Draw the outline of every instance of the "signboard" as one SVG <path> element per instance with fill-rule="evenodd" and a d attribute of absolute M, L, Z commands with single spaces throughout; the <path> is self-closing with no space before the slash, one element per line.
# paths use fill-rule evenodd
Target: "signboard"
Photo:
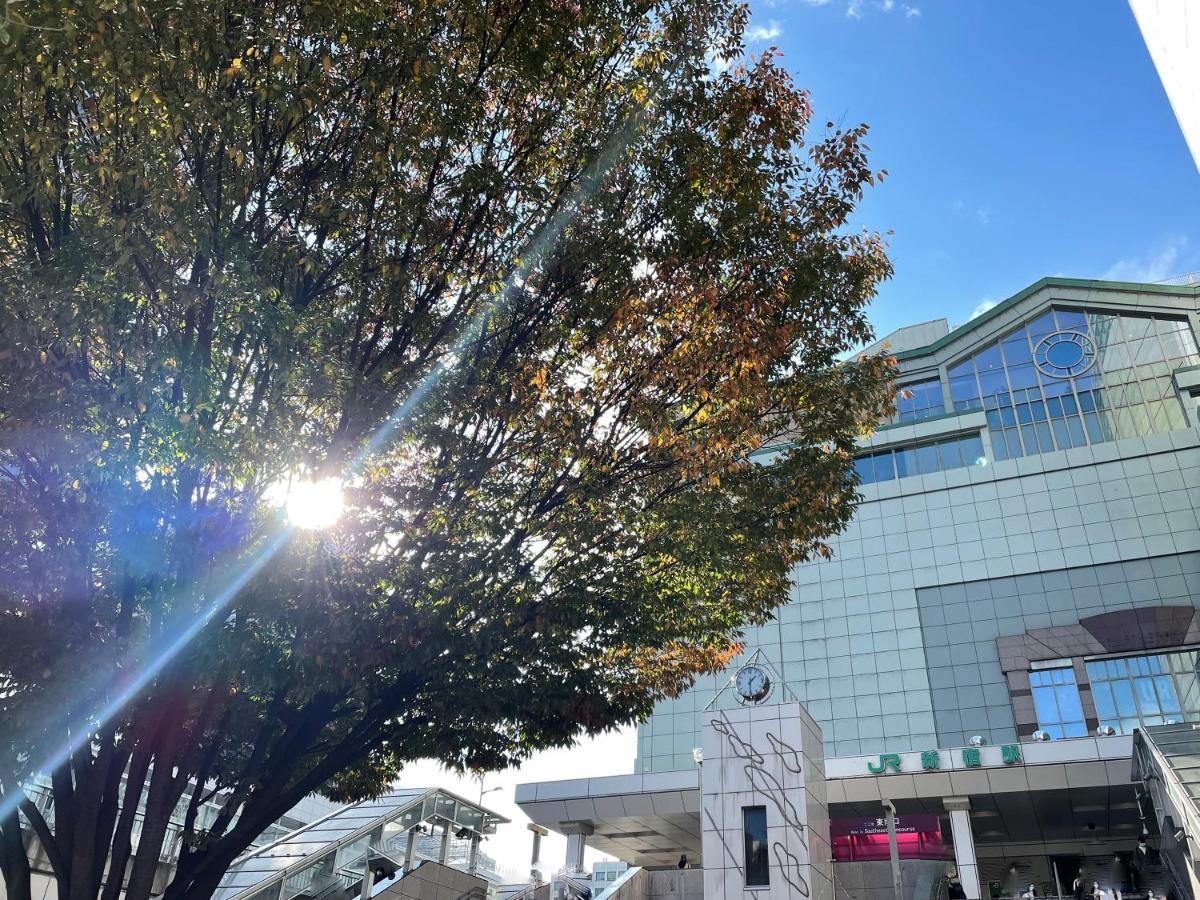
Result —
<path fill-rule="evenodd" d="M 984 747 L 966 747 L 955 750 L 924 750 L 918 754 L 883 753 L 876 759 L 867 759 L 867 771 L 872 774 L 899 773 L 903 771 L 938 771 L 943 769 L 978 768 L 984 766 Z M 1000 746 L 1000 763 L 1006 766 L 1024 763 L 1019 743 Z"/>
<path fill-rule="evenodd" d="M 886 818 L 877 817 L 831 818 L 830 827 L 833 856 L 836 861 L 864 861 L 885 860 L 890 857 Z M 953 848 L 943 839 L 938 816 L 929 814 L 910 814 L 896 817 L 897 847 L 900 859 L 953 860 Z"/>

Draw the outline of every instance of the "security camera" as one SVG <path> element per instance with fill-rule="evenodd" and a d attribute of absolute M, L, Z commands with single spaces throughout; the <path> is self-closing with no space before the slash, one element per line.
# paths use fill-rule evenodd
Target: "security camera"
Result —
<path fill-rule="evenodd" d="M 1051 740 L 1051 736 L 1048 732 L 1039 729 L 1033 732 L 1032 737 L 1033 740 L 1039 742 L 1045 742 Z"/>
<path fill-rule="evenodd" d="M 971 747 L 979 748 L 985 746 L 987 742 L 986 738 L 980 735 L 975 735 L 970 738 L 968 742 Z"/>
<path fill-rule="evenodd" d="M 699 746 L 692 749 L 692 758 L 697 765 L 703 765 L 703 750 Z"/>
<path fill-rule="evenodd" d="M 1106 725 L 1102 725 L 1097 728 L 1097 736 L 1112 736 L 1116 734 L 1116 730 L 1112 726 Z"/>

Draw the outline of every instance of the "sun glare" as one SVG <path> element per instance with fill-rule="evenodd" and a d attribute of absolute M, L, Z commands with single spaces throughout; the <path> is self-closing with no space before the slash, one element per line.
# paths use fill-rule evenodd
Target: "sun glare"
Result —
<path fill-rule="evenodd" d="M 284 508 L 290 524 L 303 530 L 317 530 L 331 527 L 338 521 L 344 510 L 344 496 L 341 481 L 335 478 L 329 478 L 316 482 L 304 481 L 293 484 L 287 492 Z"/>

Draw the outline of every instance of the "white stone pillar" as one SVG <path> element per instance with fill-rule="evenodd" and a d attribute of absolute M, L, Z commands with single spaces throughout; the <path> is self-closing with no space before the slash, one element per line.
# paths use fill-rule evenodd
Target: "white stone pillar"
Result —
<path fill-rule="evenodd" d="M 438 861 L 442 866 L 447 864 L 450 840 L 450 830 L 451 824 L 449 821 L 445 821 L 442 828 L 442 834 L 439 852 L 439 857 Z"/>
<path fill-rule="evenodd" d="M 968 900 L 981 900 L 981 890 L 979 872 L 970 820 L 970 800 L 965 797 L 943 798 L 943 803 L 950 816 L 951 829 L 958 877 Z"/>
<path fill-rule="evenodd" d="M 584 854 L 586 847 L 586 837 L 594 833 L 594 826 L 589 822 L 572 822 L 563 824 L 562 832 L 567 838 L 567 845 L 565 867 L 568 872 L 583 872 Z"/>

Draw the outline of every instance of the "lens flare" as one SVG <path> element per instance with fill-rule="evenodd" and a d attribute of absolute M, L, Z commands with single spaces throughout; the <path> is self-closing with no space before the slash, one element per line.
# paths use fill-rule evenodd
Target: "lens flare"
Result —
<path fill-rule="evenodd" d="M 328 478 L 315 482 L 300 482 L 291 486 L 287 494 L 284 507 L 288 522 L 295 527 L 304 530 L 319 530 L 331 527 L 337 523 L 345 509 L 345 500 L 341 481 L 335 478 Z"/>

